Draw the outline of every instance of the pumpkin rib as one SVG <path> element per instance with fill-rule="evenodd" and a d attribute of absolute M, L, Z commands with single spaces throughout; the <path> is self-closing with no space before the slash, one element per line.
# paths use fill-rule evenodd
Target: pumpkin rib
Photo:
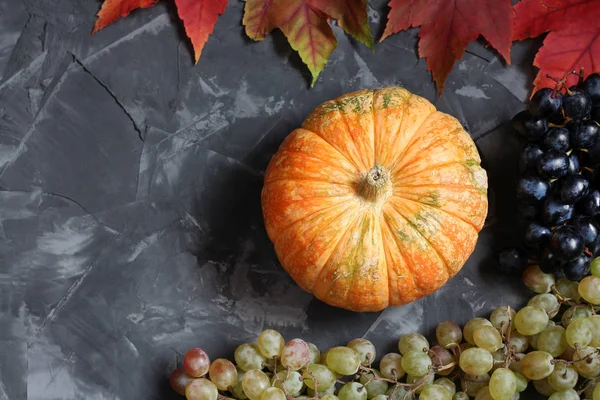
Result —
<path fill-rule="evenodd" d="M 321 140 L 325 143 L 332 149 L 340 155 L 349 163 L 355 168 L 358 170 L 358 168 L 352 160 L 348 158 L 349 157 L 339 150 L 323 137 L 313 130 L 305 127 L 303 123 L 301 129 L 302 129 L 313 134 L 315 138 L 317 138 Z M 302 154 L 307 154 L 309 153 L 299 152 Z M 284 151 L 288 151 L 286 150 L 284 149 Z"/>
<path fill-rule="evenodd" d="M 404 178 L 413 177 L 424 172 L 455 164 L 462 165 L 466 165 L 463 160 L 453 160 L 431 165 L 427 165 L 426 168 L 406 174 L 401 174 L 402 170 L 398 171 L 393 171 L 392 176 L 395 180 L 400 181 Z"/>
<path fill-rule="evenodd" d="M 340 112 L 342 111 L 337 110 L 336 112 L 340 115 L 341 119 L 346 127 L 346 131 L 348 132 L 349 136 L 353 136 L 351 134 L 350 123 L 349 123 L 345 113 Z M 350 141 L 353 145 L 354 149 L 358 155 L 358 159 L 362 162 L 365 162 L 362 158 L 354 140 L 350 140 Z M 367 164 L 366 163 L 362 166 L 354 165 L 360 170 L 367 170 L 372 167 Z M 336 102 L 337 103 L 339 108 L 339 103 L 337 100 Z"/>
<path fill-rule="evenodd" d="M 283 155 L 287 153 L 292 154 L 299 154 L 303 156 L 304 157 L 320 161 L 318 162 L 327 163 L 328 161 L 329 160 L 324 160 L 312 154 L 291 150 L 283 149 L 279 154 Z M 337 183 L 342 184 L 351 185 L 351 183 L 343 182 L 331 182 L 333 183 Z M 346 173 L 350 174 L 350 170 L 349 172 L 345 167 L 342 171 Z M 357 170 L 353 171 L 356 174 L 360 173 L 358 169 L 355 169 Z M 291 180 L 294 178 L 286 178 Z M 355 167 L 353 164 L 351 165 Z"/>

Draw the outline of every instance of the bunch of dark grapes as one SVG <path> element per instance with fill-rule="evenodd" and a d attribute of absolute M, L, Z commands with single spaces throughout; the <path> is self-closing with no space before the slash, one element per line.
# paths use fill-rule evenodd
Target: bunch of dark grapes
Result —
<path fill-rule="evenodd" d="M 565 87 L 566 77 L 559 81 L 555 89 L 543 88 L 534 93 L 526 109 L 513 118 L 513 127 L 519 135 L 526 139 L 519 161 L 520 179 L 517 185 L 518 215 L 524 226 L 523 240 L 525 249 L 514 247 L 503 250 L 499 256 L 499 268 L 513 272 L 522 271 L 528 264 L 535 263 L 545 272 L 566 277 L 573 281 L 578 281 L 588 275 L 591 260 L 600 254 L 600 167 L 600 110 L 600 74 L 594 72 L 583 81 L 581 73 L 578 86 Z"/>

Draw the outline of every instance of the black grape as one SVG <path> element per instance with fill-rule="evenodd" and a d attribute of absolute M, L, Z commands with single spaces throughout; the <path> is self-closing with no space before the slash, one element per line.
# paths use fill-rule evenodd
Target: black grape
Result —
<path fill-rule="evenodd" d="M 577 174 L 579 173 L 580 165 L 579 160 L 577 156 L 573 151 L 569 156 L 568 167 L 568 174 Z"/>
<path fill-rule="evenodd" d="M 589 95 L 592 100 L 592 102 L 596 105 L 600 104 L 600 73 L 593 73 L 588 76 L 585 80 L 583 84 L 583 90 Z"/>
<path fill-rule="evenodd" d="M 524 242 L 526 246 L 532 248 L 536 248 L 543 244 L 548 242 L 551 235 L 551 232 L 549 228 L 540 224 L 537 222 L 532 222 L 526 227 L 524 237 Z"/>
<path fill-rule="evenodd" d="M 528 107 L 530 114 L 533 116 L 547 117 L 551 115 L 559 112 L 562 102 L 562 93 L 549 88 L 542 88 L 535 93 L 530 100 Z"/>
<path fill-rule="evenodd" d="M 578 281 L 582 279 L 589 274 L 590 270 L 590 258 L 585 254 L 583 254 L 573 261 L 565 263 L 563 266 L 563 272 L 567 279 L 574 281 Z"/>
<path fill-rule="evenodd" d="M 563 152 L 551 149 L 547 151 L 539 158 L 537 168 L 539 174 L 543 177 L 549 179 L 556 179 L 566 175 L 568 173 L 569 165 L 569 160 L 567 155 Z"/>
<path fill-rule="evenodd" d="M 567 225 L 563 225 L 554 229 L 551 235 L 550 242 L 550 246 L 553 251 L 553 256 L 555 256 L 562 261 L 568 262 L 573 261 L 582 254 L 585 246 L 584 239 L 580 232 L 575 226 Z"/>
<path fill-rule="evenodd" d="M 563 110 L 566 117 L 573 119 L 578 120 L 586 118 L 590 114 L 592 106 L 592 99 L 587 93 L 580 89 L 574 89 L 569 91 L 571 92 L 563 96 Z"/>
<path fill-rule="evenodd" d="M 556 252 L 549 248 L 545 248 L 542 252 L 540 256 L 538 261 L 540 269 L 544 272 L 549 273 L 555 272 L 561 268 L 564 262 L 557 257 Z"/>
<path fill-rule="evenodd" d="M 513 117 L 512 121 L 512 125 L 515 130 L 522 136 L 527 139 L 531 141 L 536 141 L 542 138 L 544 134 L 547 130 L 547 121 L 543 118 L 535 118 L 531 116 L 529 112 L 525 110 L 519 113 Z"/>
<path fill-rule="evenodd" d="M 538 177 L 534 176 L 521 178 L 518 182 L 516 194 L 518 199 L 525 202 L 533 203 L 541 201 L 546 198 L 548 193 L 549 185 L 548 181 Z"/>
<path fill-rule="evenodd" d="M 577 203 L 578 210 L 581 214 L 589 216 L 594 216 L 600 213 L 600 192 L 595 189 L 594 190 L 590 190 L 588 194 Z"/>
<path fill-rule="evenodd" d="M 497 268 L 501 271 L 507 273 L 519 273 L 523 271 L 526 267 L 528 261 L 526 252 L 524 250 L 517 247 L 508 247 L 498 252 L 497 263 Z"/>
<path fill-rule="evenodd" d="M 596 223 L 589 217 L 580 216 L 576 216 L 568 223 L 578 229 L 582 236 L 584 240 L 586 246 L 590 246 L 594 244 L 598 239 L 599 229 Z"/>
<path fill-rule="evenodd" d="M 598 105 L 594 106 L 591 112 L 591 119 L 596 121 L 600 123 L 600 102 Z"/>
<path fill-rule="evenodd" d="M 580 175 L 570 175 L 565 177 L 562 183 L 560 193 L 561 199 L 566 203 L 572 204 L 576 202 L 580 199 L 587 195 L 589 188 L 589 181 Z"/>
<path fill-rule="evenodd" d="M 558 199 L 554 197 L 549 197 L 551 198 L 547 198 L 542 207 L 542 218 L 545 225 L 550 226 L 555 226 L 559 224 L 563 223 L 567 221 L 572 218 L 574 206 L 571 204 L 567 204 Z"/>
<path fill-rule="evenodd" d="M 571 146 L 571 135 L 568 129 L 564 128 L 552 128 L 547 131 L 542 140 L 542 144 L 545 149 L 552 149 L 560 151 L 565 152 L 569 150 Z"/>
<path fill-rule="evenodd" d="M 523 150 L 519 162 L 519 169 L 522 174 L 529 173 L 537 173 L 537 164 L 539 159 L 543 153 L 543 150 L 536 144 L 532 143 L 528 143 Z"/>
<path fill-rule="evenodd" d="M 598 126 L 593 121 L 586 120 L 580 122 L 582 123 L 569 124 L 570 136 L 570 140 L 572 147 L 577 148 L 589 148 L 593 146 L 596 142 L 599 134 L 599 130 Z"/>

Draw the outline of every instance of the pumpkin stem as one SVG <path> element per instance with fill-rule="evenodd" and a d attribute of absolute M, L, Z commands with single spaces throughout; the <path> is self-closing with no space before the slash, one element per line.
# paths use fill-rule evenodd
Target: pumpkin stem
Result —
<path fill-rule="evenodd" d="M 373 202 L 384 202 L 391 194 L 391 184 L 388 169 L 378 164 L 369 170 L 360 185 L 359 191 L 361 195 L 366 199 Z"/>

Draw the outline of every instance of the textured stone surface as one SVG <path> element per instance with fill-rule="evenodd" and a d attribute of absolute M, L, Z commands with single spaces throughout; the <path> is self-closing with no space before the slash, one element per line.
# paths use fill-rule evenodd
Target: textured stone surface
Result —
<path fill-rule="evenodd" d="M 232 1 L 206 46 L 200 63 L 194 67 L 189 45 L 168 3 L 135 13 L 91 38 L 90 33 L 99 1 L 0 0 L 0 399 L 158 399 L 177 398 L 168 388 L 166 377 L 188 347 L 204 346 L 212 357 L 231 356 L 236 345 L 253 339 L 266 326 L 281 330 L 288 339 L 300 336 L 324 348 L 364 335 L 384 350 L 391 350 L 400 334 L 417 330 L 429 334 L 438 322 L 447 319 L 465 320 L 486 314 L 500 304 L 520 305 L 526 296 L 519 283 L 490 270 L 490 258 L 497 247 L 514 240 L 515 141 L 505 121 L 522 108 L 531 83 L 531 60 L 535 43 L 515 44 L 512 66 L 508 67 L 480 43 L 471 44 L 452 72 L 439 101 L 425 63 L 416 56 L 416 30 L 398 34 L 377 45 L 375 54 L 334 28 L 340 43 L 314 88 L 309 90 L 307 71 L 281 34 L 275 33 L 259 44 L 245 38 L 240 24 L 244 2 Z M 356 314 L 326 306 L 298 288 L 280 268 L 263 227 L 259 197 L 265 166 L 282 140 L 318 104 L 350 90 L 398 84 L 435 102 L 437 107 L 458 117 L 477 142 L 490 179 L 490 214 L 476 250 L 461 273 L 435 294 L 409 305 L 369 314 Z M 373 1 L 369 13 L 374 32 L 380 32 L 387 12 L 383 0 Z"/>

